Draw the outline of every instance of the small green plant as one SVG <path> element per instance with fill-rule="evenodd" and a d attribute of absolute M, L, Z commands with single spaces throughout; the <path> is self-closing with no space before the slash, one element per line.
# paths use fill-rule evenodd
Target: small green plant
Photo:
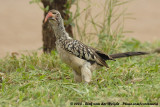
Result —
<path fill-rule="evenodd" d="M 79 5 L 80 0 L 77 0 L 75 3 L 76 7 L 75 14 L 74 12 L 74 17 L 76 16 L 73 21 L 75 23 L 74 32 L 75 37 L 76 37 L 82 41 L 89 44 L 93 43 L 93 41 L 97 41 L 95 43 L 97 44 L 98 42 L 98 45 L 93 45 L 93 46 L 98 48 L 103 51 L 108 53 L 112 53 L 118 51 L 115 49 L 117 49 L 121 46 L 124 35 L 124 17 L 128 15 L 125 9 L 122 9 L 122 11 L 117 11 L 120 7 L 120 6 L 125 4 L 129 2 L 129 0 L 122 1 L 118 0 L 105 0 L 103 4 L 94 4 L 89 0 L 84 0 L 85 4 L 87 4 L 85 8 L 83 10 Z M 102 10 L 98 13 L 94 13 L 94 8 L 98 8 Z"/>

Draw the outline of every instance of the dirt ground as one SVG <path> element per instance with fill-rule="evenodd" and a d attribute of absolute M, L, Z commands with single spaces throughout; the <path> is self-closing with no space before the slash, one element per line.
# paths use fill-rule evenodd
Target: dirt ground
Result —
<path fill-rule="evenodd" d="M 9 54 L 12 52 L 17 52 L 27 50 L 36 50 L 41 47 L 42 47 L 42 41 L 41 28 L 43 16 L 43 12 L 38 6 L 34 4 L 30 5 L 29 2 L 31 0 L 1 0 L 0 7 L 0 57 L 4 57 L 7 53 Z M 130 13 L 132 13 L 132 16 L 137 20 L 127 20 L 125 23 L 125 29 L 133 31 L 133 33 L 126 34 L 127 37 L 134 37 L 142 41 L 151 41 L 160 40 L 160 0 L 133 0 L 131 3 L 127 4 L 129 14 Z M 94 1 L 98 2 L 98 0 Z"/>

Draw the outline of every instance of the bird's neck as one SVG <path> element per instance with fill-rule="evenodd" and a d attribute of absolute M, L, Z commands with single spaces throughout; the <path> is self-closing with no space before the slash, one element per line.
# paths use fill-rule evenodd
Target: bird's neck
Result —
<path fill-rule="evenodd" d="M 66 31 L 62 20 L 60 23 L 55 26 L 53 26 L 54 32 L 57 40 L 60 39 L 71 39 Z"/>

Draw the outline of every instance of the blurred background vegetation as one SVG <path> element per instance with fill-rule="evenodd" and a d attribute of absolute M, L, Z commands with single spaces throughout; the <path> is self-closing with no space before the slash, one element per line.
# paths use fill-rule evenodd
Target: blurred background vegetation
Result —
<path fill-rule="evenodd" d="M 63 17 L 66 29 L 70 36 L 80 40 L 81 41 L 89 45 L 89 44 L 93 43 L 97 43 L 98 45 L 94 46 L 106 52 L 111 53 L 121 45 L 122 39 L 124 37 L 123 33 L 125 32 L 124 29 L 124 21 L 126 17 L 130 14 L 126 13 L 126 9 L 121 9 L 121 11 L 119 11 L 121 6 L 129 2 L 131 0 L 126 0 L 122 1 L 118 0 L 107 0 L 103 3 L 105 4 L 101 4 L 96 8 L 101 8 L 101 10 L 99 13 L 92 12 L 97 4 L 93 4 L 91 0 L 81 0 L 81 3 L 86 5 L 84 6 L 86 7 L 82 8 L 80 6 L 80 0 L 33 0 L 29 2 L 32 3 L 36 3 L 44 12 L 44 18 L 45 16 L 49 10 L 54 9 L 55 9 L 59 10 Z M 55 48 L 55 37 L 53 32 L 50 27 L 47 22 L 47 24 L 43 24 L 43 48 L 44 52 L 51 52 L 51 50 Z M 70 9 L 73 4 L 76 11 L 72 12 L 71 13 Z M 41 1 L 43 5 L 43 8 L 40 4 Z M 54 36 L 49 36 L 52 35 Z"/>
<path fill-rule="evenodd" d="M 48 0 L 37 0 L 23 1 L 17 0 L 15 1 L 3 1 L 0 7 L 0 11 L 2 15 L 0 22 L 1 23 L 0 30 L 0 46 L 1 50 L 0 53 L 0 57 L 4 57 L 7 53 L 11 54 L 12 52 L 25 53 L 24 50 L 33 50 L 42 49 L 46 52 L 50 52 L 54 46 L 54 41 L 55 41 L 54 37 L 44 36 L 45 35 L 54 35 L 54 32 L 49 33 L 47 30 L 47 25 L 41 26 L 42 22 L 45 15 L 47 11 L 53 7 L 56 8 L 64 8 L 59 10 L 65 10 L 60 13 L 64 14 L 63 17 L 65 20 L 65 25 L 67 29 L 71 36 L 72 36 L 74 32 L 74 38 L 82 41 L 87 44 L 91 45 L 100 49 L 104 49 L 107 53 L 109 52 L 114 53 L 110 46 L 106 47 L 100 46 L 100 43 L 110 43 L 110 39 L 114 37 L 113 41 L 122 40 L 118 39 L 115 39 L 119 36 L 109 36 L 110 35 L 116 35 L 119 33 L 123 38 L 130 37 L 134 37 L 142 42 L 147 41 L 152 42 L 159 39 L 159 27 L 160 23 L 158 20 L 160 16 L 158 11 L 159 5 L 158 7 L 159 1 L 157 0 L 151 1 L 147 0 L 147 1 L 142 0 L 136 1 L 138 0 L 129 0 L 129 4 L 127 0 L 121 1 L 113 0 L 110 7 L 107 6 L 110 1 L 102 0 L 98 2 L 97 0 L 75 0 L 77 1 L 71 0 L 56 0 L 52 1 Z M 101 40 L 106 37 L 108 34 L 107 42 L 104 39 L 102 42 L 99 40 L 101 37 Z M 114 42 L 113 46 L 118 46 L 119 42 Z M 112 13 L 110 18 L 108 13 Z M 122 2 L 122 4 L 118 4 L 118 2 Z M 109 12 L 107 8 L 111 8 Z M 136 19 L 137 20 L 131 20 L 129 19 Z M 106 27 L 110 25 L 112 27 Z M 9 12 L 12 11 L 12 14 Z M 60 5 L 65 4 L 67 5 Z"/>

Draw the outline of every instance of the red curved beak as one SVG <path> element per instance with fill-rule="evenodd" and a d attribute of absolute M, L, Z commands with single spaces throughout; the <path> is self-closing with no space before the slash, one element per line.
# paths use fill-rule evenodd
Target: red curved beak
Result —
<path fill-rule="evenodd" d="M 53 16 L 54 15 L 50 12 L 49 11 L 45 18 L 44 23 L 46 23 L 47 22 L 48 18 L 52 18 Z"/>

